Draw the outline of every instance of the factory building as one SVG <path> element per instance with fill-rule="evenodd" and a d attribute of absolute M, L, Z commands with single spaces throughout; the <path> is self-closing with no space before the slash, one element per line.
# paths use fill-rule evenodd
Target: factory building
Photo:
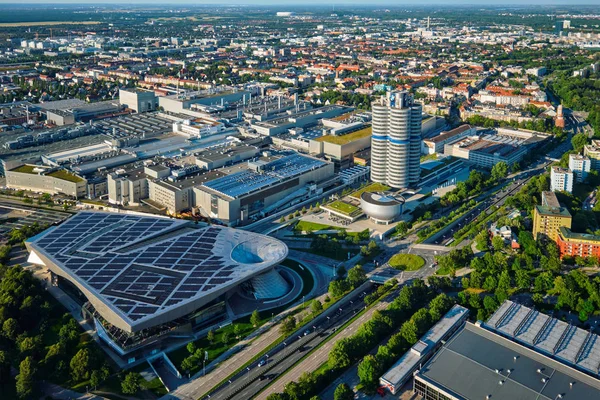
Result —
<path fill-rule="evenodd" d="M 241 101 L 245 102 L 251 98 L 251 92 L 243 90 L 237 90 L 233 88 L 224 88 L 220 89 L 211 89 L 189 92 L 167 96 L 159 97 L 159 106 L 163 108 L 165 112 L 194 114 L 189 111 L 206 111 L 206 108 L 215 107 L 225 109 L 228 104 Z"/>
<path fill-rule="evenodd" d="M 36 192 L 43 192 L 53 194 L 61 194 L 75 198 L 82 198 L 86 196 L 87 192 L 87 181 L 83 178 L 63 169 L 45 167 L 34 165 L 26 164 L 6 172 L 6 187 L 18 190 L 28 190 Z"/>
<path fill-rule="evenodd" d="M 154 92 L 137 89 L 119 89 L 119 103 L 124 106 L 138 113 L 141 113 L 151 111 L 155 111 L 158 107 L 158 99 Z"/>
<path fill-rule="evenodd" d="M 197 205 L 212 218 L 216 218 L 230 225 L 236 225 L 262 213 L 266 214 L 280 206 L 290 202 L 308 198 L 317 188 L 318 184 L 331 179 L 334 174 L 334 167 L 332 163 L 297 154 L 293 154 L 278 158 L 248 162 L 248 169 L 238 169 L 228 175 L 207 182 L 194 189 Z"/>

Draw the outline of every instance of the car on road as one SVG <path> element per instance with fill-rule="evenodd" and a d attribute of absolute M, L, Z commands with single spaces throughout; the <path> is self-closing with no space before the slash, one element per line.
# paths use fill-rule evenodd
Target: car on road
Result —
<path fill-rule="evenodd" d="M 310 330 L 305 330 L 307 331 L 304 331 L 303 335 L 306 336 L 310 334 Z"/>
<path fill-rule="evenodd" d="M 266 360 L 262 359 L 264 360 L 262 360 L 258 363 L 258 367 L 261 367 L 265 365 L 266 364 Z"/>

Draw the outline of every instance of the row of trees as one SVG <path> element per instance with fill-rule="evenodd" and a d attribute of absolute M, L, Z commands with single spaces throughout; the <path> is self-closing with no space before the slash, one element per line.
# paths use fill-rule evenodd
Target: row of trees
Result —
<path fill-rule="evenodd" d="M 475 115 L 467 118 L 466 122 L 472 125 L 484 127 L 488 128 L 507 127 L 530 130 L 540 132 L 545 132 L 555 134 L 562 134 L 562 128 L 556 127 L 552 118 L 536 118 L 532 120 L 520 122 L 513 120 L 508 121 L 498 120 L 479 115 Z M 536 116 L 533 112 L 532 116 Z M 532 110 L 526 110 L 531 112 Z"/>
<path fill-rule="evenodd" d="M 333 381 L 337 375 L 346 368 L 363 357 L 378 343 L 385 337 L 390 334 L 396 329 L 431 298 L 432 293 L 422 281 L 418 280 L 411 286 L 406 286 L 401 289 L 399 294 L 386 310 L 374 312 L 370 320 L 363 324 L 354 335 L 337 341 L 330 352 L 326 368 L 321 368 L 316 371 L 304 373 L 297 382 L 291 382 L 286 385 L 283 393 L 277 393 L 269 395 L 268 400 L 289 400 L 318 399 L 315 395 Z M 337 387 L 334 399 L 346 399 L 352 391 L 347 388 Z M 389 290 L 397 284 L 394 280 L 383 285 Z M 412 325 L 406 328 L 406 335 L 413 329 Z"/>
<path fill-rule="evenodd" d="M 374 392 L 378 385 L 380 376 L 404 353 L 419 340 L 419 338 L 451 308 L 454 302 L 450 297 L 442 293 L 431 300 L 427 308 L 421 308 L 411 316 L 411 318 L 402 324 L 399 331 L 390 337 L 386 345 L 379 346 L 377 353 L 374 355 L 369 354 L 364 357 L 358 366 L 358 376 L 363 387 L 366 392 Z"/>

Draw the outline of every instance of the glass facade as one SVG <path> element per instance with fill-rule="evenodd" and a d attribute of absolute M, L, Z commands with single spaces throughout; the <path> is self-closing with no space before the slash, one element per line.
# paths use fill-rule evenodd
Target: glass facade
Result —
<path fill-rule="evenodd" d="M 421 396 L 426 400 L 453 400 L 453 398 L 446 395 L 440 392 L 437 388 L 433 387 L 422 381 L 415 378 L 414 381 L 414 385 L 413 392 Z"/>

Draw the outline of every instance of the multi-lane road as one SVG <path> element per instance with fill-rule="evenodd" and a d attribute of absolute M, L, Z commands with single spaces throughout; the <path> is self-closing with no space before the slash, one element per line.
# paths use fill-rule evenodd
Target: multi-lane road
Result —
<path fill-rule="evenodd" d="M 319 346 L 365 307 L 364 296 L 375 290 L 372 284 L 369 288 L 348 298 L 345 298 L 310 323 L 308 327 L 303 328 L 288 337 L 280 344 L 274 348 L 265 356 L 254 362 L 234 376 L 226 383 L 208 395 L 204 399 L 242 399 L 246 400 L 255 396 L 275 379 L 284 373 L 313 349 Z"/>

